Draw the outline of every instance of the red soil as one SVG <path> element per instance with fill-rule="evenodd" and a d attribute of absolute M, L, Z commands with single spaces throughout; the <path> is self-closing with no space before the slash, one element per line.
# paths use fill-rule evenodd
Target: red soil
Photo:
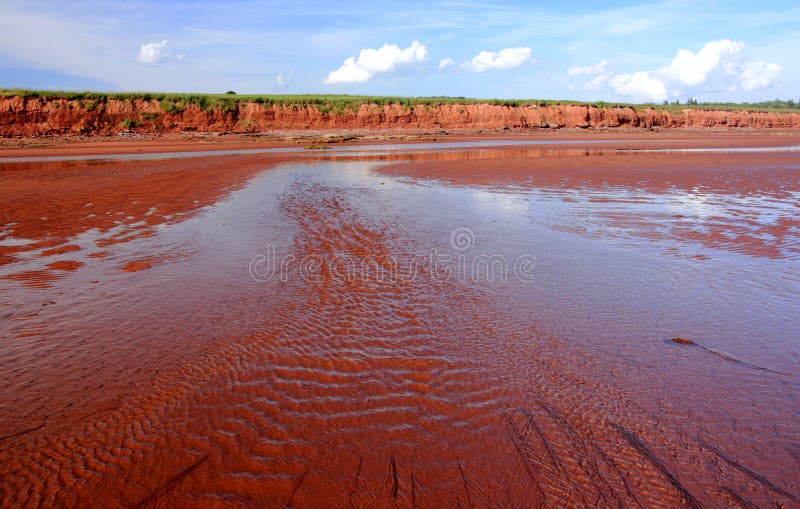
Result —
<path fill-rule="evenodd" d="M 40 256 L 44 257 L 63 254 L 71 252 L 80 251 L 80 246 L 73 244 L 56 247 L 52 249 L 48 249 L 41 252 Z M 52 239 L 53 242 L 57 242 L 57 240 Z"/>
<path fill-rule="evenodd" d="M 553 130 L 495 130 L 488 132 L 472 128 L 456 129 L 444 134 L 426 129 L 349 130 L 344 128 L 339 130 L 285 131 L 254 136 L 232 133 L 183 133 L 144 134 L 131 137 L 93 137 L 53 136 L 45 138 L 27 138 L 6 141 L 0 147 L 0 165 L 5 157 L 30 157 L 161 153 L 294 147 L 298 149 L 313 143 L 332 148 L 357 145 L 362 146 L 393 144 L 478 141 L 557 141 L 559 149 L 570 148 L 564 142 L 575 141 L 573 148 L 587 148 L 581 141 L 614 141 L 589 147 L 593 149 L 652 148 L 764 147 L 800 144 L 800 129 L 792 128 L 770 130 L 702 128 L 652 131 L 643 129 L 633 130 L 625 129 L 581 130 L 575 129 Z M 314 151 L 310 150 L 306 153 L 318 157 L 332 154 L 323 150 Z"/>
<path fill-rule="evenodd" d="M 121 269 L 126 272 L 136 272 L 147 269 L 151 268 L 152 264 L 152 260 L 137 260 L 126 263 Z"/>
<path fill-rule="evenodd" d="M 384 166 L 379 171 L 388 175 L 439 180 L 458 185 L 500 186 L 509 185 L 532 187 L 597 188 L 603 186 L 632 186 L 652 192 L 661 192 L 674 187 L 682 189 L 700 188 L 704 190 L 735 191 L 745 193 L 763 192 L 773 194 L 783 194 L 797 189 L 796 172 L 799 155 L 790 152 L 765 154 L 751 153 L 730 154 L 712 153 L 666 153 L 634 152 L 622 153 L 598 147 L 596 152 L 594 148 L 588 151 L 569 148 L 559 149 L 500 149 L 471 152 L 433 153 L 421 155 L 412 162 Z M 757 168 L 769 168 L 771 179 L 763 179 Z M 680 164 L 676 164 L 676 157 L 680 157 Z"/>
<path fill-rule="evenodd" d="M 798 505 L 795 424 L 798 401 L 795 379 L 697 355 L 694 341 L 648 342 L 637 336 L 595 346 L 543 333 L 531 320 L 539 303 L 515 286 L 503 291 L 436 279 L 423 270 L 416 280 L 305 280 L 293 272 L 288 280 L 256 285 L 245 273 L 254 237 L 285 240 L 290 255 L 365 260 L 379 267 L 450 231 L 449 216 L 432 201 L 416 209 L 401 201 L 416 198 L 411 190 L 400 196 L 372 180 L 344 186 L 333 176 L 301 169 L 275 199 L 264 185 L 249 216 L 230 219 L 250 226 L 229 234 L 209 223 L 195 231 L 215 238 L 208 251 L 167 271 L 145 270 L 161 259 L 140 254 L 102 274 L 101 288 L 89 295 L 89 285 L 54 288 L 62 277 L 81 285 L 81 263 L 24 256 L 45 247 L 78 256 L 69 239 L 95 229 L 106 234 L 91 260 L 100 264 L 159 224 L 179 222 L 220 201 L 264 169 L 293 156 L 238 156 L 134 162 L 85 162 L 0 165 L 0 207 L 8 236 L 35 240 L 33 244 L 2 248 L 8 262 L 35 263 L 37 268 L 6 276 L 13 302 L 5 329 L 15 333 L 0 349 L 0 382 L 6 390 L 0 414 L 0 505 L 90 506 L 459 507 L 690 507 L 759 504 Z M 656 196 L 673 188 L 780 198 L 798 189 L 796 154 L 612 154 L 587 152 L 576 144 L 555 148 L 470 150 L 368 157 L 402 162 L 378 170 L 388 175 L 459 186 L 565 189 L 640 188 Z M 797 138 L 696 138 L 694 145 L 792 144 Z M 619 142 L 598 148 L 686 146 L 686 143 Z M 144 244 L 154 250 L 167 235 L 154 234 Z M 485 224 L 483 233 L 521 233 Z M 623 320 L 623 310 L 613 310 L 607 320 Z M 563 314 L 564 322 L 590 319 Z"/>
<path fill-rule="evenodd" d="M 76 270 L 84 264 L 78 261 L 68 260 L 59 261 L 53 262 L 46 266 L 52 270 L 71 271 Z"/>
<path fill-rule="evenodd" d="M 79 234 L 96 228 L 101 234 L 115 230 L 97 242 L 101 246 L 122 242 L 148 235 L 154 226 L 166 222 L 182 220 L 195 211 L 214 203 L 264 169 L 286 159 L 262 156 L 246 158 L 179 159 L 154 162 L 96 162 L 26 163 L 0 166 L 0 180 L 3 191 L 0 195 L 0 205 L 4 223 L 12 225 L 6 228 L 5 236 L 35 240 L 32 244 L 13 246 L 0 246 L 0 265 L 10 263 L 20 255 L 47 247 L 39 256 L 50 256 L 80 251 L 80 246 L 65 243 Z"/>
<path fill-rule="evenodd" d="M 80 100 L 50 99 L 14 96 L 0 98 L 0 136 L 8 137 L 74 134 L 103 135 L 132 131 L 148 133 L 183 132 L 250 132 L 287 129 L 432 128 L 537 128 L 548 124 L 561 127 L 596 128 L 613 127 L 694 127 L 698 128 L 721 127 L 800 127 L 800 112 L 777 113 L 734 111 L 708 111 L 689 109 L 674 113 L 650 109 L 636 109 L 629 107 L 598 108 L 593 106 L 569 105 L 514 107 L 479 104 L 404 107 L 400 105 L 361 105 L 356 112 L 323 113 L 313 106 L 266 106 L 255 103 L 243 103 L 233 112 L 218 110 L 208 112 L 192 104 L 180 113 L 164 113 L 157 101 L 111 99 L 88 110 Z M 124 127 L 123 121 L 136 121 L 136 128 Z"/>
<path fill-rule="evenodd" d="M 740 197 L 739 206 L 750 197 L 786 201 L 800 191 L 798 176 L 798 156 L 796 152 L 754 153 L 660 153 L 634 152 L 621 154 L 617 152 L 599 153 L 571 149 L 553 150 L 531 150 L 509 149 L 471 153 L 429 154 L 416 161 L 389 165 L 380 169 L 381 173 L 392 176 L 402 176 L 421 181 L 432 180 L 458 186 L 488 186 L 496 188 L 535 189 L 556 193 L 581 190 L 592 193 L 592 202 L 624 202 L 629 197 L 616 195 L 614 189 L 632 189 L 652 195 L 681 192 L 688 196 L 704 197 L 710 194 Z M 668 235 L 679 240 L 698 242 L 711 248 L 726 248 L 751 255 L 778 259 L 789 253 L 800 253 L 800 246 L 795 242 L 796 232 L 800 230 L 800 216 L 789 215 L 765 224 L 735 217 L 743 212 L 732 204 L 726 215 L 701 218 L 678 214 L 671 217 L 653 217 L 641 212 L 640 222 L 630 215 L 609 213 L 603 224 L 608 228 L 623 228 L 635 236 L 651 238 Z"/>

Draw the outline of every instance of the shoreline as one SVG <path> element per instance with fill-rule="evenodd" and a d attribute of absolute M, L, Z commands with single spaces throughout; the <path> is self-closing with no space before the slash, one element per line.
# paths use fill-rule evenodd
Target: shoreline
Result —
<path fill-rule="evenodd" d="M 560 143 L 567 141 L 581 142 L 600 138 L 619 139 L 620 143 L 633 148 L 646 148 L 646 141 L 675 142 L 693 148 L 714 148 L 740 146 L 744 143 L 756 146 L 770 146 L 791 145 L 800 142 L 800 128 L 734 129 L 705 128 L 699 129 L 630 129 L 626 128 L 576 129 L 555 130 L 451 129 L 445 132 L 426 129 L 360 129 L 290 130 L 252 134 L 232 132 L 200 133 L 138 134 L 106 136 L 83 136 L 61 135 L 7 139 L 0 138 L 0 164 L 5 158 L 46 156 L 103 155 L 134 153 L 185 152 L 249 149 L 324 147 L 329 148 L 364 145 L 454 142 L 485 141 L 552 141 Z"/>
<path fill-rule="evenodd" d="M 562 489 L 575 501 L 601 497 L 620 506 L 722 505 L 726 488 L 760 504 L 797 501 L 791 415 L 798 411 L 796 298 L 798 277 L 796 152 L 625 152 L 625 147 L 797 146 L 800 134 L 611 132 L 608 137 L 555 131 L 547 136 L 496 135 L 497 145 L 413 147 L 378 139 L 342 142 L 349 150 L 313 150 L 210 157 L 0 164 L 6 222 L 0 252 L 0 289 L 10 306 L 0 329 L 10 339 L 0 351 L 8 397 L 0 414 L 0 474 L 11 480 L 0 488 L 0 498 L 19 505 L 47 496 L 54 505 L 90 505 L 101 499 L 126 506 L 151 499 L 165 479 L 190 470 L 191 477 L 162 495 L 159 504 L 212 503 L 224 496 L 252 505 L 332 506 L 350 496 L 357 505 L 389 505 L 413 493 L 423 507 L 468 489 L 504 506 L 524 507 L 559 498 Z M 105 146 L 107 151 L 222 148 L 201 138 L 166 138 L 157 143 L 134 139 Z M 450 257 L 435 274 L 426 264 L 414 277 L 384 278 L 394 259 L 401 265 L 433 250 Z M 368 267 L 367 272 L 307 274 L 301 260 L 321 260 L 325 267 Z M 101 142 L 21 149 L 24 154 L 96 150 Z M 718 462 L 723 453 L 768 482 L 754 483 L 738 469 Z M 532 258 L 531 279 L 520 278 L 515 260 Z M 399 495 L 385 492 L 387 467 Z M 507 281 L 494 262 L 510 261 Z M 239 139 L 227 142 L 240 149 L 253 144 Z M 474 271 L 459 277 L 460 262 Z M 517 138 L 539 144 L 509 144 Z"/>

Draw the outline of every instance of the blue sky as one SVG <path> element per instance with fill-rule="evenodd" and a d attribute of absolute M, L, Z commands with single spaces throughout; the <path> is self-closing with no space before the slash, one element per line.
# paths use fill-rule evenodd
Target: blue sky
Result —
<path fill-rule="evenodd" d="M 222 92 L 232 89 L 240 93 L 338 93 L 384 95 L 442 95 L 477 97 L 644 101 L 683 100 L 689 97 L 712 101 L 800 98 L 800 61 L 795 54 L 800 47 L 800 6 L 795 2 L 694 1 L 630 2 L 552 2 L 456 1 L 399 2 L 261 1 L 191 2 L 171 1 L 0 1 L 0 87 L 64 89 Z"/>

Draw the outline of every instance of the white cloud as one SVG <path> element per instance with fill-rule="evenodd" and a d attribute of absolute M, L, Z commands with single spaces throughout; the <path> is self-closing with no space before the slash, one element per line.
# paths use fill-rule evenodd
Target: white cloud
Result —
<path fill-rule="evenodd" d="M 582 67 L 571 67 L 567 70 L 567 74 L 571 76 L 586 75 L 594 75 L 602 73 L 606 68 L 608 63 L 606 60 L 602 60 L 602 61 L 594 65 Z"/>
<path fill-rule="evenodd" d="M 362 83 L 368 81 L 377 74 L 395 71 L 399 67 L 426 61 L 428 56 L 428 49 L 418 41 L 413 41 L 408 48 L 402 49 L 395 45 L 384 44 L 380 49 L 362 49 L 357 59 L 353 57 L 347 58 L 339 69 L 330 72 L 325 80 L 326 84 L 347 83 Z"/>
<path fill-rule="evenodd" d="M 604 73 L 597 76 L 583 85 L 582 90 L 597 90 L 601 88 L 608 80 L 612 75 L 608 73 Z"/>
<path fill-rule="evenodd" d="M 491 70 L 505 70 L 518 67 L 530 59 L 531 51 L 530 47 L 514 47 L 500 50 L 500 52 L 482 51 L 471 60 L 461 65 L 462 69 L 472 72 L 485 72 Z"/>
<path fill-rule="evenodd" d="M 667 91 L 664 83 L 660 78 L 653 76 L 648 71 L 639 71 L 632 73 L 618 74 L 611 77 L 608 82 L 612 89 L 619 95 L 631 96 L 640 99 L 656 101 L 661 101 L 667 99 Z"/>
<path fill-rule="evenodd" d="M 451 58 L 448 57 L 446 58 L 441 59 L 438 66 L 440 70 L 442 70 L 455 65 L 455 61 Z"/>
<path fill-rule="evenodd" d="M 105 90 L 143 90 L 210 91 L 228 90 L 235 81 L 237 90 L 244 87 L 253 92 L 263 90 L 263 72 L 244 70 L 241 62 L 226 55 L 225 59 L 207 58 L 200 49 L 205 42 L 200 38 L 181 36 L 181 47 L 193 47 L 192 58 L 181 65 L 147 65 L 139 63 L 136 58 L 143 42 L 154 41 L 147 36 L 120 29 L 120 23 L 110 22 L 108 16 L 98 17 L 92 14 L 78 16 L 64 4 L 64 10 L 43 2 L 4 3 L 0 0 L 0 55 L 18 61 L 22 66 L 43 69 L 72 76 L 85 81 L 78 88 Z M 23 75 L 8 76 L 0 72 L 0 77 L 10 85 L 23 86 L 26 82 Z M 170 37 L 167 47 L 172 55 L 170 60 L 180 60 Z M 146 26 L 144 10 L 131 10 L 131 15 L 142 15 L 142 23 L 136 26 Z M 59 83 L 57 76 L 53 83 Z"/>
<path fill-rule="evenodd" d="M 745 46 L 743 42 L 724 39 L 709 42 L 696 53 L 681 48 L 668 67 L 662 71 L 666 77 L 681 84 L 690 86 L 704 83 L 712 71 L 721 69 L 727 74 L 735 74 L 737 65 L 736 58 Z"/>
<path fill-rule="evenodd" d="M 666 99 L 670 95 L 674 97 L 711 91 L 725 91 L 729 93 L 736 91 L 739 86 L 748 91 L 766 87 L 775 80 L 782 70 L 782 64 L 757 61 L 741 63 L 741 58 L 745 43 L 726 39 L 707 42 L 697 53 L 684 49 L 680 49 L 669 65 L 655 71 L 637 71 L 632 73 L 616 74 L 607 79 L 607 83 L 617 94 L 646 100 L 659 101 Z M 583 89 L 592 89 L 601 84 L 601 76 L 585 84 Z"/>
<path fill-rule="evenodd" d="M 749 91 L 764 87 L 768 85 L 777 78 L 782 69 L 782 65 L 777 63 L 769 63 L 759 61 L 755 62 L 750 62 L 744 65 L 741 75 L 741 84 L 744 89 Z"/>
<path fill-rule="evenodd" d="M 138 62 L 145 64 L 157 64 L 169 58 L 169 54 L 167 48 L 168 40 L 161 40 L 163 41 L 142 44 L 137 59 Z"/>
<path fill-rule="evenodd" d="M 275 83 L 278 88 L 283 88 L 291 85 L 293 81 L 293 70 L 290 70 L 287 74 L 279 73 L 275 78 Z"/>

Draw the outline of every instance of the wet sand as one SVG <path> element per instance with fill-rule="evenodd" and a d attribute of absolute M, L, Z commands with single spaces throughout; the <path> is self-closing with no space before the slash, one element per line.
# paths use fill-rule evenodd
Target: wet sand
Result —
<path fill-rule="evenodd" d="M 116 136 L 78 137 L 43 137 L 0 140 L 0 157 L 61 156 L 138 153 L 178 152 L 289 147 L 302 147 L 310 145 L 327 145 L 332 148 L 343 146 L 378 144 L 389 142 L 395 144 L 414 143 L 436 141 L 440 142 L 524 140 L 535 141 L 568 141 L 607 140 L 616 141 L 619 146 L 633 146 L 644 149 L 643 142 L 679 142 L 679 147 L 713 147 L 774 146 L 797 144 L 800 139 L 800 129 L 664 129 L 658 130 L 636 129 L 570 129 L 548 130 L 514 129 L 510 130 L 480 129 L 409 129 L 289 130 L 253 135 L 230 133 L 165 134 L 159 135 L 136 134 L 125 137 Z"/>
<path fill-rule="evenodd" d="M 0 403 L 0 499 L 3 505 L 355 507 L 800 507 L 800 257 L 800 152 L 651 152 L 641 151 L 709 147 L 790 147 L 800 144 L 798 135 L 676 135 L 611 135 L 601 144 L 559 134 L 548 144 L 478 146 L 373 147 L 132 161 L 0 162 L 0 288 L 2 388 Z M 76 155 L 54 149 L 20 152 L 23 156 Z M 136 154 L 125 144 L 103 153 Z"/>

